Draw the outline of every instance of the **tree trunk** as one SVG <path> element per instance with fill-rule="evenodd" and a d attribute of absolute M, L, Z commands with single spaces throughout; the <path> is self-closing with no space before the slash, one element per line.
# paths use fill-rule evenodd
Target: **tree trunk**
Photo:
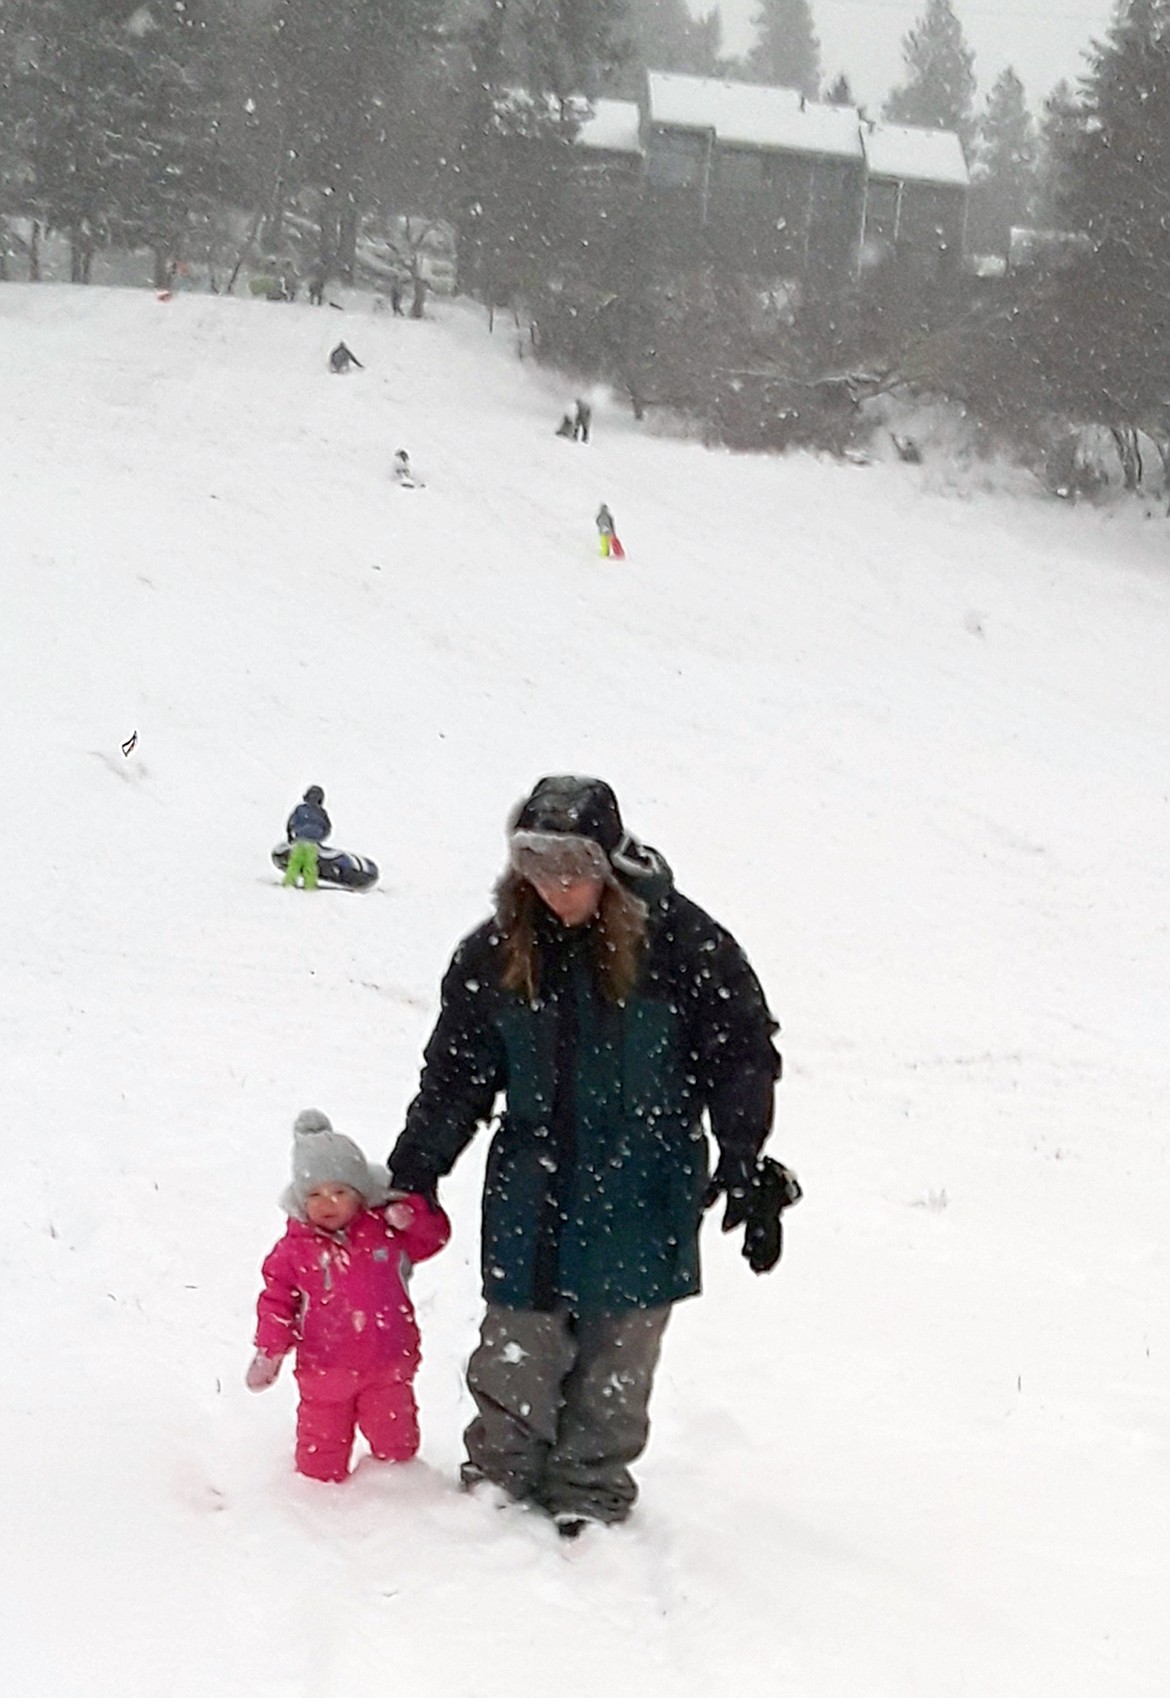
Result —
<path fill-rule="evenodd" d="M 1130 427 L 1111 427 L 1111 431 L 1118 453 L 1123 476 L 1124 487 L 1127 492 L 1135 492 L 1140 484 L 1143 468 L 1136 433 Z"/>
<path fill-rule="evenodd" d="M 41 226 L 39 220 L 33 220 L 31 228 L 28 252 L 28 278 L 30 282 L 41 282 L 40 246 L 41 236 Z"/>
<path fill-rule="evenodd" d="M 258 227 L 265 251 L 274 252 L 283 241 L 284 202 L 286 187 L 285 162 L 288 154 L 288 136 L 282 131 L 279 161 L 268 205 L 261 216 Z"/>
<path fill-rule="evenodd" d="M 252 250 L 265 213 L 261 210 L 256 212 L 243 245 L 238 254 L 225 286 L 224 293 L 231 296 L 239 273 L 245 260 Z"/>
<path fill-rule="evenodd" d="M 337 270 L 342 281 L 352 287 L 354 281 L 359 215 L 357 204 L 350 198 L 342 208 L 338 222 L 338 237 Z"/>

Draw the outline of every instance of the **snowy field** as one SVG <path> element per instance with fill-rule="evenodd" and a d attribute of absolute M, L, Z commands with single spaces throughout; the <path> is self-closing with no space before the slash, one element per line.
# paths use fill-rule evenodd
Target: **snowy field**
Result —
<path fill-rule="evenodd" d="M 3 773 L 10 870 L 0 974 L 5 1164 L 0 1626 L 7 1689 L 41 1698 L 647 1698 L 1164 1698 L 1170 1661 L 1170 1168 L 1170 524 L 1010 494 L 941 495 L 932 469 L 733 456 L 654 436 L 602 399 L 588 448 L 553 436 L 570 393 L 468 305 L 439 305 L 429 321 L 190 296 L 10 285 L 0 289 Z M 262 1398 L 244 1391 L 260 1259 L 277 1236 L 293 1114 L 312 1103 L 379 1156 L 396 1138 L 451 947 L 486 911 L 510 804 L 548 770 L 596 771 L 614 783 L 631 827 L 667 853 L 681 886 L 743 940 L 783 1021 L 787 1067 L 774 1146 L 806 1185 L 778 1272 L 758 1280 L 709 1222 L 704 1298 L 679 1307 L 667 1338 L 636 1518 L 563 1547 L 545 1522 L 458 1494 L 463 1365 L 476 1331 L 479 1140 L 445 1188 L 455 1239 L 414 1281 L 424 1340 L 422 1458 L 398 1472 L 364 1461 L 344 1488 L 317 1487 L 291 1474 L 292 1377 Z M 325 786 L 336 841 L 380 861 L 383 884 L 367 896 L 282 891 L 267 858 L 290 806 L 311 781 Z M 598 559 L 592 514 L 607 500 L 630 558 Z M 366 371 L 331 378 L 324 356 L 343 333 Z M 404 445 L 427 488 L 394 488 L 390 457 Z"/>

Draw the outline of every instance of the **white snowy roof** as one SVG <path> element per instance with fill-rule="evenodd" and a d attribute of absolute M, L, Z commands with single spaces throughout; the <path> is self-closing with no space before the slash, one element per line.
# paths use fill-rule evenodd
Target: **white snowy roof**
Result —
<path fill-rule="evenodd" d="M 862 136 L 870 175 L 905 181 L 917 181 L 946 186 L 968 186 L 969 175 L 960 140 L 956 132 L 876 123 L 863 125 Z"/>
<path fill-rule="evenodd" d="M 573 117 L 581 125 L 575 138 L 578 145 L 597 150 L 641 154 L 643 150 L 640 138 L 640 110 L 636 102 L 610 99 L 587 100 L 582 96 L 570 96 L 566 104 Z M 502 89 L 494 101 L 497 118 L 520 117 L 538 113 L 551 121 L 559 117 L 559 103 L 551 94 L 533 95 L 521 86 Z"/>
<path fill-rule="evenodd" d="M 611 99 L 598 99 L 592 103 L 591 115 L 585 117 L 576 139 L 579 146 L 606 151 L 639 154 L 643 151 L 640 136 L 640 111 L 637 102 Z"/>
<path fill-rule="evenodd" d="M 797 90 L 669 73 L 648 73 L 648 118 L 652 125 L 714 132 L 719 143 L 763 150 L 778 150 L 859 159 L 863 156 L 856 110 L 804 101 Z"/>

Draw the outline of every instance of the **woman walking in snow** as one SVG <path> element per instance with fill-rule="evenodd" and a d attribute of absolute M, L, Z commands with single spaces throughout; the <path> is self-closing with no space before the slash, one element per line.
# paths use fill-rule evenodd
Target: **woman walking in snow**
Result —
<path fill-rule="evenodd" d="M 245 1379 L 250 1390 L 261 1391 L 274 1383 L 285 1355 L 295 1348 L 299 1394 L 295 1459 L 298 1473 L 332 1483 L 346 1479 L 356 1426 L 379 1460 L 406 1461 L 416 1454 L 419 1444 L 418 1414 L 413 1388 L 420 1352 L 418 1330 L 405 1282 L 412 1265 L 437 1253 L 449 1239 L 450 1225 L 442 1209 L 422 1196 L 390 1191 L 386 1171 L 372 1168 L 354 1141 L 334 1131 L 327 1115 L 306 1109 L 295 1120 L 291 1185 L 281 1199 L 289 1218 L 287 1231 L 264 1261 L 254 1356 Z"/>
<path fill-rule="evenodd" d="M 541 779 L 509 823 L 509 864 L 496 889 L 496 913 L 459 945 L 443 983 L 441 1012 L 425 1053 L 420 1087 L 389 1163 L 394 1184 L 429 1198 L 503 1094 L 505 1110 L 488 1155 L 483 1201 L 482 1276 L 487 1309 L 467 1377 L 478 1412 L 466 1432 L 465 1485 L 487 1481 L 549 1513 L 570 1537 L 589 1521 L 622 1522 L 637 1496 L 630 1468 L 646 1446 L 652 1381 L 672 1304 L 700 1290 L 698 1240 L 703 1208 L 725 1193 L 724 1229 L 745 1226 L 744 1254 L 758 1273 L 774 1266 L 780 1255 L 780 1210 L 800 1194 L 791 1174 L 759 1154 L 770 1129 L 779 1060 L 771 1040 L 776 1027 L 756 977 L 732 936 L 676 890 L 664 860 L 625 833 L 614 792 L 601 780 L 563 776 Z M 719 1149 L 718 1166 L 709 1180 L 705 1114 Z"/>

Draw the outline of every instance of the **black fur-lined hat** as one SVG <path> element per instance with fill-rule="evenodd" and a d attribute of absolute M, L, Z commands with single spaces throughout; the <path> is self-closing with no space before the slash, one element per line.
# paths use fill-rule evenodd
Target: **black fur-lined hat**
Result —
<path fill-rule="evenodd" d="M 527 878 L 537 873 L 613 879 L 611 858 L 623 841 L 625 833 L 616 796 L 610 786 L 601 779 L 571 775 L 554 775 L 541 778 L 510 821 L 510 846 L 512 865 Z"/>
<path fill-rule="evenodd" d="M 625 835 L 616 795 L 608 784 L 597 778 L 569 775 L 545 776 L 538 782 L 521 808 L 514 825 L 515 830 L 539 833 L 555 833 L 593 839 L 609 857 Z"/>

